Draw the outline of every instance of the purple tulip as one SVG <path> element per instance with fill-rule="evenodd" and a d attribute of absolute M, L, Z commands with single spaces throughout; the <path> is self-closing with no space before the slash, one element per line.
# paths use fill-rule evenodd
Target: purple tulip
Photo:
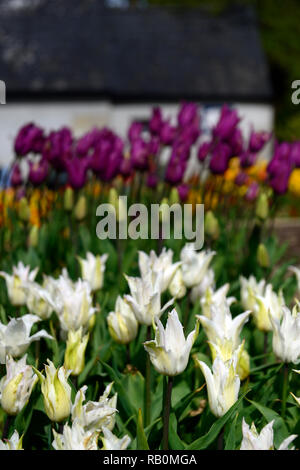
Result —
<path fill-rule="evenodd" d="M 156 188 L 156 187 L 158 183 L 158 177 L 154 172 L 153 174 L 152 172 L 148 174 L 146 184 L 148 187 L 153 189 Z"/>
<path fill-rule="evenodd" d="M 175 154 L 173 154 L 170 159 L 166 169 L 165 178 L 166 181 L 174 185 L 178 185 L 181 182 L 185 172 L 187 163 L 186 161 L 181 159 Z"/>
<path fill-rule="evenodd" d="M 11 185 L 14 187 L 20 186 L 23 182 L 23 181 L 22 175 L 20 167 L 18 163 L 15 163 L 11 172 L 10 181 Z"/>
<path fill-rule="evenodd" d="M 45 142 L 42 155 L 44 159 L 45 159 L 50 163 L 57 169 L 65 169 L 65 161 L 71 158 L 73 150 L 73 139 L 72 134 L 70 128 L 64 127 L 59 130 L 51 132 Z"/>
<path fill-rule="evenodd" d="M 95 147 L 103 135 L 103 130 L 97 129 L 99 128 L 94 128 L 94 129 L 83 136 L 77 141 L 76 148 L 76 153 L 81 156 L 85 156 L 89 154 Z"/>
<path fill-rule="evenodd" d="M 243 138 L 241 130 L 239 128 L 235 128 L 228 141 L 227 142 L 228 144 L 231 148 L 232 156 L 236 156 L 240 155 L 243 151 Z"/>
<path fill-rule="evenodd" d="M 232 110 L 226 105 L 224 105 L 221 110 L 220 118 L 216 126 L 214 127 L 213 132 L 214 137 L 224 140 L 229 139 L 233 133 L 240 119 L 237 114 L 237 110 Z"/>
<path fill-rule="evenodd" d="M 130 142 L 132 143 L 136 140 L 140 139 L 143 129 L 143 124 L 139 122 L 133 122 L 130 127 L 128 131 L 128 137 Z"/>
<path fill-rule="evenodd" d="M 181 106 L 178 115 L 178 123 L 180 127 L 185 127 L 190 125 L 196 121 L 199 123 L 199 119 L 197 111 L 197 106 L 195 103 L 191 103 L 183 102 Z"/>
<path fill-rule="evenodd" d="M 198 153 L 198 157 L 199 161 L 203 162 L 206 159 L 212 148 L 212 143 L 210 142 L 204 142 L 199 146 Z"/>
<path fill-rule="evenodd" d="M 225 143 L 219 142 L 215 147 L 212 152 L 212 155 L 209 166 L 210 170 L 215 174 L 223 174 L 226 170 L 228 167 L 229 160 L 231 155 L 231 150 L 229 146 Z"/>
<path fill-rule="evenodd" d="M 246 168 L 251 166 L 255 164 L 257 158 L 257 154 L 256 153 L 252 153 L 248 150 L 246 151 L 244 151 L 240 156 L 240 163 L 243 168 Z"/>
<path fill-rule="evenodd" d="M 149 127 L 151 134 L 156 135 L 160 135 L 160 132 L 163 124 L 162 113 L 160 108 L 159 107 L 155 107 L 152 111 L 152 116 L 149 122 Z"/>
<path fill-rule="evenodd" d="M 86 181 L 86 175 L 89 163 L 89 158 L 82 158 L 74 157 L 65 161 L 65 167 L 68 174 L 68 181 L 73 189 L 81 189 L 84 185 Z"/>
<path fill-rule="evenodd" d="M 248 175 L 245 173 L 241 172 L 236 176 L 235 180 L 235 184 L 239 186 L 241 186 L 245 184 L 248 178 Z"/>
<path fill-rule="evenodd" d="M 298 168 L 300 167 L 300 141 L 299 141 L 292 143 L 292 150 L 291 148 L 290 158 L 293 165 Z"/>
<path fill-rule="evenodd" d="M 123 158 L 123 154 L 118 150 L 114 150 L 109 156 L 108 161 L 107 161 L 105 166 L 98 174 L 102 180 L 106 182 L 111 180 L 115 178 L 120 171 L 120 169 L 122 162 Z"/>
<path fill-rule="evenodd" d="M 267 171 L 270 175 L 274 175 L 281 171 L 280 170 L 282 166 L 287 165 L 292 166 L 291 151 L 292 148 L 290 143 L 284 142 L 280 144 L 276 143 L 274 155 L 267 167 Z"/>
<path fill-rule="evenodd" d="M 43 158 L 38 162 L 35 162 L 29 161 L 29 173 L 28 178 L 31 183 L 36 186 L 37 186 L 43 183 L 46 179 L 48 175 L 49 167 L 48 161 Z"/>
<path fill-rule="evenodd" d="M 268 132 L 255 132 L 252 130 L 250 135 L 249 144 L 248 148 L 249 148 L 250 153 L 254 153 L 259 152 L 270 139 L 272 134 Z"/>
<path fill-rule="evenodd" d="M 125 177 L 125 178 L 130 176 L 132 174 L 133 168 L 132 162 L 130 158 L 125 157 L 124 156 L 120 165 L 120 171 L 121 175 Z"/>
<path fill-rule="evenodd" d="M 177 131 L 176 127 L 172 126 L 171 125 L 168 121 L 167 121 L 163 123 L 160 133 L 160 137 L 162 142 L 166 145 L 168 145 L 172 144 L 175 139 Z"/>
<path fill-rule="evenodd" d="M 253 182 L 249 187 L 245 196 L 245 199 L 251 202 L 252 201 L 253 201 L 257 198 L 259 191 L 259 186 L 257 182 Z"/>
<path fill-rule="evenodd" d="M 292 166 L 290 162 L 288 161 L 281 161 L 279 165 L 277 167 L 277 171 L 275 166 L 273 167 L 269 182 L 270 186 L 273 188 L 274 192 L 278 194 L 285 194 L 288 188 L 289 178 L 292 170 Z"/>
<path fill-rule="evenodd" d="M 17 155 L 22 156 L 26 155 L 30 152 L 38 153 L 41 152 L 44 144 L 45 137 L 42 129 L 38 127 L 33 123 L 29 123 L 20 129 L 17 136 L 15 140 L 14 148 Z"/>
<path fill-rule="evenodd" d="M 179 196 L 181 201 L 184 202 L 187 200 L 189 192 L 190 187 L 186 184 L 182 184 L 177 187 L 177 188 Z"/>
<path fill-rule="evenodd" d="M 159 138 L 155 137 L 152 137 L 152 138 L 148 144 L 148 149 L 149 155 L 155 156 L 158 154 L 160 147 L 160 142 Z"/>
<path fill-rule="evenodd" d="M 148 166 L 148 160 L 149 152 L 148 145 L 145 141 L 141 139 L 136 139 L 138 140 L 133 141 L 131 145 L 131 157 L 134 168 L 141 170 L 146 170 Z"/>

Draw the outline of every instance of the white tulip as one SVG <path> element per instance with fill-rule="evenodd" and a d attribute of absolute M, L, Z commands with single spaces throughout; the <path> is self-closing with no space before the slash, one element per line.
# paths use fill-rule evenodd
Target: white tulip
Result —
<path fill-rule="evenodd" d="M 27 294 L 26 301 L 26 305 L 29 311 L 33 314 L 37 315 L 43 320 L 48 319 L 51 315 L 55 308 L 55 305 L 49 292 L 38 284 L 33 282 L 27 284 L 25 290 Z"/>
<path fill-rule="evenodd" d="M 100 450 L 126 450 L 129 445 L 131 441 L 131 440 L 128 435 L 126 435 L 122 438 L 120 439 L 115 436 L 110 430 L 104 427 L 103 427 L 102 431 L 104 435 L 105 436 L 101 438 L 103 444 L 103 448 Z"/>
<path fill-rule="evenodd" d="M 32 390 L 38 379 L 31 366 L 26 364 L 27 355 L 26 355 L 18 361 L 14 361 L 11 356 L 6 356 L 6 375 L 1 379 L 0 386 L 0 393 L 1 405 L 5 412 L 10 415 L 17 415 L 22 410 L 29 400 Z"/>
<path fill-rule="evenodd" d="M 254 423 L 253 422 L 250 428 L 243 417 L 242 427 L 243 439 L 241 445 L 240 450 L 274 450 L 274 437 L 273 428 L 274 420 L 269 423 L 258 433 Z M 288 447 L 291 442 L 298 436 L 296 435 L 291 435 L 282 442 L 278 450 L 289 450 Z M 293 450 L 294 448 L 290 449 Z"/>
<path fill-rule="evenodd" d="M 28 314 L 18 318 L 11 319 L 7 325 L 0 323 L 0 363 L 4 365 L 7 353 L 14 357 L 22 356 L 26 351 L 31 343 L 31 342 L 40 340 L 40 338 L 54 339 L 44 329 L 31 336 L 30 333 L 33 324 L 41 320 L 38 316 Z"/>
<path fill-rule="evenodd" d="M 98 438 L 98 434 L 94 432 L 87 431 L 77 422 L 69 426 L 68 424 L 64 425 L 62 434 L 58 434 L 55 430 L 53 430 L 54 438 L 52 445 L 55 450 L 98 450 L 97 445 Z"/>
<path fill-rule="evenodd" d="M 173 263 L 173 251 L 170 249 L 168 250 L 164 247 L 160 255 L 157 256 L 155 252 L 152 249 L 149 256 L 144 251 L 139 251 L 139 267 L 142 278 L 147 276 L 149 271 L 162 272 L 161 289 L 161 293 L 165 292 L 168 288 L 177 270 L 181 264 L 180 262 Z"/>
<path fill-rule="evenodd" d="M 82 327 L 84 331 L 86 331 L 91 318 L 97 310 L 92 304 L 92 300 L 91 289 L 89 283 L 80 279 L 74 283 L 63 276 L 61 276 L 54 284 L 57 295 L 55 299 L 55 310 L 59 318 L 61 329 L 64 334 L 71 330 L 77 331 Z"/>
<path fill-rule="evenodd" d="M 26 305 L 26 291 L 24 288 L 28 282 L 33 282 L 38 272 L 38 268 L 33 269 L 35 270 L 30 271 L 30 266 L 26 266 L 20 261 L 17 266 L 13 266 L 13 274 L 9 275 L 8 273 L 1 271 L 0 276 L 4 277 L 6 283 L 8 294 L 9 299 L 12 305 L 17 306 Z"/>
<path fill-rule="evenodd" d="M 231 359 L 227 361 L 223 361 L 220 356 L 216 357 L 213 363 L 212 370 L 203 362 L 196 359 L 196 360 L 200 367 L 205 378 L 207 387 L 208 399 L 211 412 L 217 417 L 223 416 L 234 404 L 237 400 L 240 387 L 240 379 L 237 373 L 237 367 L 238 357 L 240 353 L 239 349 L 234 352 L 234 353 Z"/>
<path fill-rule="evenodd" d="M 272 344 L 275 355 L 284 362 L 292 362 L 296 364 L 300 362 L 300 312 L 296 304 L 291 312 L 287 307 L 282 307 L 282 320 L 275 318 L 270 314 L 270 320 L 273 331 L 273 339 Z"/>
<path fill-rule="evenodd" d="M 156 318 L 157 327 L 155 333 L 155 340 L 145 342 L 144 346 L 150 357 L 150 359 L 154 367 L 159 373 L 170 376 L 174 376 L 183 372 L 187 366 L 191 349 L 198 333 L 198 322 L 196 322 L 196 327 L 188 336 L 186 340 L 185 338 L 183 328 L 179 320 L 178 315 L 174 308 L 171 313 L 169 313 L 165 330 L 160 320 Z"/>
<path fill-rule="evenodd" d="M 2 441 L 4 440 L 0 440 L 0 450 L 24 450 L 22 446 L 22 442 L 23 436 L 19 437 L 18 431 L 16 429 L 10 439 L 5 440 L 5 442 Z"/>
<path fill-rule="evenodd" d="M 115 341 L 122 344 L 127 344 L 132 341 L 136 337 L 138 329 L 138 323 L 132 310 L 129 304 L 119 296 L 117 297 L 116 303 L 114 312 L 110 312 L 107 318 L 107 321 L 110 334 Z"/>
<path fill-rule="evenodd" d="M 266 282 L 264 279 L 257 281 L 255 277 L 252 274 L 247 280 L 244 276 L 240 276 L 240 282 L 241 288 L 240 292 L 241 298 L 241 302 L 244 309 L 253 311 L 256 303 L 255 296 L 262 296 L 264 293 Z"/>
<path fill-rule="evenodd" d="M 231 286 L 227 283 L 217 290 L 213 291 L 210 287 L 205 291 L 205 295 L 200 300 L 203 314 L 210 319 L 212 315 L 210 309 L 213 304 L 217 309 L 221 309 L 225 308 L 224 316 L 227 310 L 226 306 L 230 307 L 231 304 L 236 301 L 235 297 L 227 297 L 228 292 L 230 287 Z"/>
<path fill-rule="evenodd" d="M 198 252 L 195 249 L 195 245 L 192 243 L 187 243 L 181 251 L 180 258 L 182 262 L 181 268 L 182 270 L 183 280 L 187 288 L 191 288 L 199 284 L 204 278 L 208 270 L 210 262 L 215 254 L 215 252 L 211 251 L 205 251 L 205 250 Z"/>
<path fill-rule="evenodd" d="M 98 255 L 96 256 L 89 252 L 88 252 L 85 259 L 78 257 L 81 269 L 81 273 L 83 280 L 87 281 L 90 285 L 93 292 L 97 291 L 103 287 L 103 283 L 104 277 L 105 267 L 108 256 L 107 254 L 101 255 L 103 256 Z"/>
<path fill-rule="evenodd" d="M 285 304 L 284 298 L 282 293 L 280 290 L 279 294 L 273 291 L 272 285 L 268 284 L 263 295 L 256 295 L 255 298 L 256 302 L 253 310 L 254 320 L 256 324 L 258 329 L 266 332 L 272 330 L 272 325 L 270 319 L 270 314 L 273 319 L 281 320 L 282 312 L 282 308 Z"/>
<path fill-rule="evenodd" d="M 162 273 L 158 273 L 149 271 L 145 277 L 137 278 L 125 276 L 128 282 L 131 295 L 125 295 L 125 297 L 132 309 L 137 320 L 141 324 L 152 325 L 154 319 L 159 318 L 166 309 L 173 303 L 173 299 L 166 303 L 162 309 L 161 306 L 161 295 Z"/>
<path fill-rule="evenodd" d="M 208 289 L 212 292 L 215 286 L 215 282 L 214 273 L 213 269 L 208 269 L 201 282 L 197 285 L 191 289 L 191 302 L 195 304 L 198 300 L 202 298 L 207 291 Z"/>
<path fill-rule="evenodd" d="M 291 391 L 290 393 L 295 400 L 300 407 L 300 397 L 295 396 Z M 293 373 L 294 372 L 298 374 L 300 374 L 300 370 L 297 370 L 293 369 Z"/>
<path fill-rule="evenodd" d="M 298 268 L 294 266 L 290 266 L 289 268 L 290 272 L 291 270 L 296 276 L 298 287 L 299 292 L 300 290 L 300 268 Z"/>
<path fill-rule="evenodd" d="M 116 409 L 117 395 L 116 393 L 112 398 L 108 398 L 114 383 L 110 383 L 106 388 L 102 396 L 100 397 L 98 402 L 89 401 L 84 404 L 87 386 L 84 386 L 77 392 L 71 414 L 72 416 L 72 421 L 80 424 L 85 430 L 92 431 L 101 431 L 104 426 L 111 430 L 113 429 L 115 422 L 115 415 L 118 410 Z"/>
<path fill-rule="evenodd" d="M 174 299 L 180 299 L 184 297 L 186 295 L 187 289 L 183 281 L 183 279 L 181 267 L 178 267 L 180 268 L 176 271 L 174 276 L 172 280 L 169 285 L 169 291 L 171 295 Z"/>

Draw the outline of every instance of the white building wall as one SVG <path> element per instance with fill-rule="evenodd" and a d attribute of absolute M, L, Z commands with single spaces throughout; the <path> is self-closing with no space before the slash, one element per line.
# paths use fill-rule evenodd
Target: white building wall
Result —
<path fill-rule="evenodd" d="M 35 104 L 31 103 L 10 104 L 0 105 L 0 167 L 8 166 L 13 158 L 13 142 L 19 128 L 25 124 L 32 121 L 46 129 L 46 131 L 55 130 L 65 125 L 71 127 L 75 135 L 79 136 L 96 126 L 99 127 L 108 126 L 124 137 L 131 122 L 135 120 L 147 120 L 151 114 L 151 110 L 154 105 L 161 105 L 165 116 L 171 118 L 171 122 L 175 122 L 178 104 L 166 104 L 162 103 L 113 105 L 108 102 L 100 101 L 98 102 L 62 103 L 48 102 Z M 242 118 L 241 126 L 247 136 L 253 124 L 255 130 L 271 131 L 273 127 L 274 111 L 272 106 L 261 104 L 247 104 L 237 103 L 236 105 Z M 204 131 L 217 121 L 219 113 L 219 108 L 215 106 L 203 106 L 202 115 L 203 113 L 202 124 Z M 264 152 L 262 156 L 266 157 L 270 156 L 270 145 Z"/>

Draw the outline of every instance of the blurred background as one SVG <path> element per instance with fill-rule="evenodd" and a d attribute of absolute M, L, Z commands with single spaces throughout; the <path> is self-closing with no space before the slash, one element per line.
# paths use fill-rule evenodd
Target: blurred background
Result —
<path fill-rule="evenodd" d="M 221 105 L 225 102 L 237 107 L 242 118 L 242 130 L 249 134 L 252 124 L 257 131 L 275 130 L 275 136 L 280 140 L 295 140 L 300 138 L 300 119 L 298 109 L 291 101 L 291 82 L 300 78 L 300 50 L 299 33 L 300 1 L 294 0 L 173 0 L 0 0 L 0 79 L 6 83 L 6 104 L 0 106 L 0 167 L 8 166 L 13 157 L 13 140 L 19 128 L 31 120 L 48 130 L 57 129 L 63 125 L 71 126 L 75 135 L 79 136 L 93 127 L 110 126 L 123 137 L 132 121 L 148 122 L 153 105 L 161 105 L 165 114 L 175 119 L 179 103 L 185 100 L 195 101 L 202 106 L 202 125 L 203 133 L 217 121 Z M 270 143 L 261 156 L 270 155 Z"/>

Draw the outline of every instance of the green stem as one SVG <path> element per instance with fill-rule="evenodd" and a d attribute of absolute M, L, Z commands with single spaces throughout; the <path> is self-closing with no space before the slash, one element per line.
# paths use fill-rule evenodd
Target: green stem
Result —
<path fill-rule="evenodd" d="M 149 354 L 147 352 L 146 365 L 146 370 L 145 391 L 145 427 L 146 427 L 150 424 L 151 416 L 151 367 Z M 147 326 L 147 329 L 146 340 L 149 341 L 151 340 L 151 326 Z"/>
<path fill-rule="evenodd" d="M 289 374 L 289 366 L 286 362 L 284 365 L 283 376 L 282 399 L 282 402 L 281 415 L 283 419 L 285 417 L 286 409 L 287 394 L 288 390 Z"/>
<path fill-rule="evenodd" d="M 169 422 L 170 414 L 171 402 L 171 398 L 173 382 L 173 377 L 169 376 L 165 394 L 164 395 L 164 400 L 163 407 L 164 405 L 163 418 L 163 450 L 168 450 L 169 436 Z"/>
<path fill-rule="evenodd" d="M 264 354 L 263 363 L 266 364 L 268 359 L 266 355 L 267 355 L 268 349 L 268 332 L 264 332 L 264 352 L 263 350 Z"/>

